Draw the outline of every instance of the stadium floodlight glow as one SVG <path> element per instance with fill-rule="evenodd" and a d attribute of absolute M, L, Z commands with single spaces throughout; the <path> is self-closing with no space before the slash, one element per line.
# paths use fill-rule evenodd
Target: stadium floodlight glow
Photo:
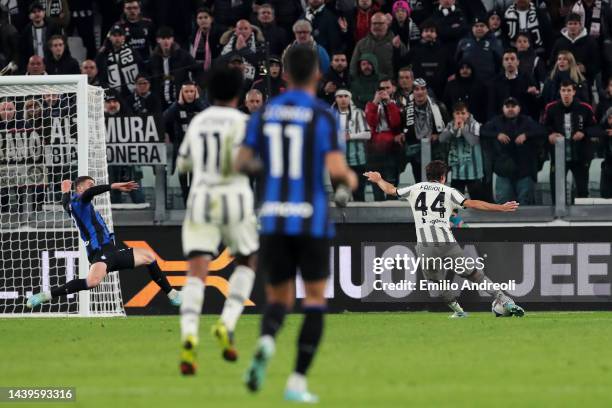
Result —
<path fill-rule="evenodd" d="M 82 278 L 86 278 L 89 266 L 84 245 L 73 222 L 61 207 L 60 183 L 62 179 L 76 180 L 77 175 L 91 175 L 99 185 L 108 183 L 104 118 L 104 92 L 102 88 L 89 86 L 85 75 L 0 76 L 0 243 L 0 316 L 124 316 L 118 272 L 110 273 L 97 288 L 54 300 L 31 311 L 25 307 L 26 297 L 32 293 L 65 283 L 77 274 Z M 94 203 L 111 231 L 113 227 L 109 194 L 96 197 Z"/>

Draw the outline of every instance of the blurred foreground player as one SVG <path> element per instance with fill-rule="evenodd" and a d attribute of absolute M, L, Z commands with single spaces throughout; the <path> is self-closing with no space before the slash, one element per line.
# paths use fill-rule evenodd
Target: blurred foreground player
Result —
<path fill-rule="evenodd" d="M 189 264 L 186 283 L 182 291 L 183 301 L 180 320 L 182 348 L 180 359 L 181 372 L 186 375 L 194 375 L 199 321 L 203 303 L 205 283 L 210 261 L 218 255 L 219 244 L 223 243 L 235 258 L 236 266 L 229 280 L 229 292 L 219 322 L 213 326 L 212 332 L 221 346 L 223 359 L 234 361 L 238 358 L 234 345 L 234 332 L 237 321 L 243 311 L 244 303 L 250 296 L 255 277 L 256 253 L 259 247 L 254 210 L 254 200 L 248 177 L 234 170 L 234 158 L 243 140 L 248 116 L 236 109 L 243 84 L 243 78 L 240 70 L 233 68 L 216 68 L 210 73 L 208 91 L 213 105 L 194 117 L 179 149 L 178 168 L 179 172 L 193 171 L 193 179 L 187 203 L 187 208 L 182 230 L 183 250 Z"/>
<path fill-rule="evenodd" d="M 417 253 L 425 258 L 454 259 L 466 257 L 452 234 L 450 220 L 453 211 L 462 208 L 471 208 L 484 211 L 507 212 L 513 212 L 518 208 L 519 204 L 513 201 L 502 204 L 494 204 L 478 200 L 466 199 L 455 189 L 445 185 L 448 168 L 444 162 L 437 160 L 429 163 L 426 167 L 426 176 L 428 181 L 399 189 L 384 180 L 378 172 L 367 172 L 363 174 L 371 182 L 378 185 L 385 193 L 408 201 L 412 210 L 417 232 Z M 500 290 L 491 289 L 485 289 L 495 300 L 500 302 L 508 315 L 523 317 L 525 311 Z M 461 308 L 452 291 L 448 290 L 442 293 L 443 299 L 454 312 L 451 317 L 456 318 L 467 317 L 467 313 Z M 428 280 L 437 282 L 445 279 L 447 270 L 441 267 L 437 269 L 434 261 L 434 265 L 423 268 L 423 274 Z M 482 270 L 475 269 L 458 275 L 472 282 L 493 284 Z"/>
<path fill-rule="evenodd" d="M 302 303 L 304 318 L 299 336 L 297 360 L 294 371 L 288 378 L 284 399 L 301 402 L 315 402 L 319 399 L 307 390 L 306 373 L 313 359 L 323 332 L 323 316 L 326 306 L 324 293 L 329 271 L 329 241 L 335 232 L 329 220 L 328 199 L 324 185 L 324 173 L 326 167 L 333 181 L 353 190 L 357 187 L 357 178 L 347 165 L 339 141 L 339 130 L 334 116 L 324 104 L 315 98 L 319 78 L 318 59 L 310 47 L 296 46 L 286 52 L 284 65 L 290 90 L 273 99 L 261 110 L 253 114 L 247 129 L 247 134 L 236 163 L 238 169 L 245 171 L 254 168 L 254 156 L 258 155 L 263 161 L 262 205 L 260 212 L 260 245 L 258 271 L 267 275 L 267 305 L 262 318 L 260 335 L 254 357 L 245 377 L 246 386 L 252 391 L 260 390 L 263 382 L 266 367 L 275 350 L 275 337 L 283 323 L 286 313 L 292 309 L 295 298 L 295 279 L 298 268 L 304 281 L 305 297 Z"/>
<path fill-rule="evenodd" d="M 138 188 L 138 184 L 133 181 L 96 186 L 93 178 L 89 176 L 79 176 L 75 184 L 75 192 L 71 194 L 72 181 L 64 180 L 61 185 L 62 197 L 62 204 L 66 212 L 73 218 L 82 238 L 85 243 L 89 262 L 91 266 L 86 279 L 74 279 L 59 287 L 33 295 L 27 301 L 27 307 L 32 308 L 59 296 L 64 296 L 81 291 L 94 288 L 100 284 L 106 275 L 110 272 L 146 265 L 152 280 L 165 292 L 173 306 L 179 306 L 181 302 L 180 293 L 171 287 L 165 275 L 160 269 L 152 252 L 141 248 L 117 248 L 115 244 L 114 233 L 110 232 L 101 215 L 94 207 L 93 200 L 95 196 L 114 190 L 125 192 L 129 192 Z"/>

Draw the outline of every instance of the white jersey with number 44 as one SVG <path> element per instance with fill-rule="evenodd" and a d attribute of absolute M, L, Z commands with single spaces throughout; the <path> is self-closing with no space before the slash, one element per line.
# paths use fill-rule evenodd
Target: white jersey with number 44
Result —
<path fill-rule="evenodd" d="M 463 204 L 465 200 L 464 196 L 455 189 L 440 183 L 432 182 L 423 182 L 407 187 L 397 189 L 397 193 L 400 198 L 408 201 L 412 210 L 416 228 L 417 236 L 417 242 L 426 243 L 441 243 L 456 242 L 451 231 L 451 226 L 450 217 L 453 210 L 463 208 Z"/>
<path fill-rule="evenodd" d="M 203 188 L 221 185 L 237 185 L 248 186 L 248 178 L 244 175 L 234 171 L 234 159 L 244 138 L 248 116 L 234 108 L 216 106 L 212 106 L 197 115 L 192 119 L 179 150 L 179 169 L 185 166 L 191 169 L 193 176 L 191 188 Z"/>

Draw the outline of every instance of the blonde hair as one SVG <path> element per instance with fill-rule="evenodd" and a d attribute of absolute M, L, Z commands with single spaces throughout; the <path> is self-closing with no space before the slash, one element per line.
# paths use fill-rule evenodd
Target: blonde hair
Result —
<path fill-rule="evenodd" d="M 578 65 L 573 54 L 569 51 L 565 50 L 561 50 L 557 55 L 557 60 L 552 70 L 551 69 L 550 79 L 554 79 L 556 75 L 559 71 L 558 64 L 558 60 L 559 56 L 563 55 L 567 59 L 569 63 L 569 69 L 570 77 L 576 84 L 584 82 L 585 78 L 583 74 L 579 71 Z"/>

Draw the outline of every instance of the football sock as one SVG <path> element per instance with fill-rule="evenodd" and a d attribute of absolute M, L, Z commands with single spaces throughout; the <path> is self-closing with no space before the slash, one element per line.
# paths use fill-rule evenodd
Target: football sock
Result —
<path fill-rule="evenodd" d="M 273 339 L 276 335 L 276 334 L 283 324 L 287 310 L 285 306 L 279 303 L 274 303 L 267 305 L 264 313 L 261 324 L 261 336 L 269 336 Z"/>
<path fill-rule="evenodd" d="M 150 276 L 153 281 L 167 294 L 172 290 L 172 288 L 168 281 L 166 276 L 161 270 L 158 265 L 157 261 L 154 261 L 150 264 L 146 265 Z"/>
<path fill-rule="evenodd" d="M 468 276 L 468 280 L 479 284 L 485 282 L 487 283 L 487 287 L 492 287 L 493 282 L 481 271 L 476 271 Z M 484 290 L 495 298 L 500 300 L 505 301 L 509 299 L 501 290 L 487 289 Z"/>
<path fill-rule="evenodd" d="M 456 301 L 448 303 L 448 305 L 451 309 L 452 310 L 457 313 L 463 313 L 464 311 L 457 301 L 456 303 Z"/>
<path fill-rule="evenodd" d="M 306 377 L 302 374 L 296 372 L 292 372 L 289 377 L 286 384 L 286 389 L 291 390 L 297 392 L 307 392 L 307 382 Z"/>
<path fill-rule="evenodd" d="M 304 309 L 304 318 L 298 340 L 298 353 L 295 370 L 297 374 L 305 375 L 316 353 L 323 331 L 323 319 L 325 306 L 306 306 Z"/>
<path fill-rule="evenodd" d="M 200 316 L 204 299 L 204 292 L 205 286 L 202 280 L 198 277 L 188 276 L 185 285 L 182 290 L 182 302 L 180 308 L 180 323 L 182 340 L 185 340 L 189 335 L 198 337 L 199 323 Z"/>
<path fill-rule="evenodd" d="M 255 278 L 255 272 L 247 266 L 240 265 L 235 268 L 229 280 L 229 293 L 224 305 L 221 315 L 221 320 L 230 332 L 234 331 L 237 322 L 244 308 L 244 303 L 250 296 Z"/>
<path fill-rule="evenodd" d="M 51 290 L 51 297 L 54 298 L 70 294 L 89 289 L 86 279 L 74 279 L 59 287 L 57 287 Z"/>

